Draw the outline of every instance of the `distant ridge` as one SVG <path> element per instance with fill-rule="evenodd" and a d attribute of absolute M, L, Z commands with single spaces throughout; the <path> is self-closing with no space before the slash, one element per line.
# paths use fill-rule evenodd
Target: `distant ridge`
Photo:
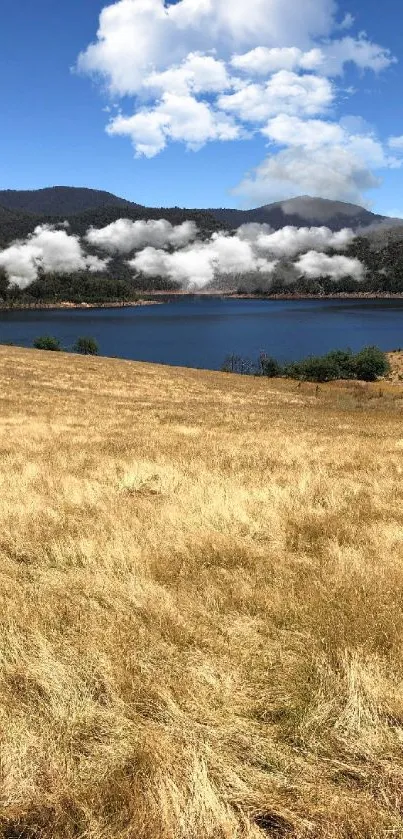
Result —
<path fill-rule="evenodd" d="M 262 206 L 255 209 L 243 210 L 220 208 L 193 209 L 149 207 L 127 200 L 108 192 L 81 187 L 56 186 L 35 190 L 0 190 L 0 207 L 14 212 L 42 216 L 65 218 L 107 210 L 114 213 L 118 210 L 132 218 L 181 217 L 196 218 L 198 214 L 203 214 L 204 218 L 214 219 L 219 226 L 233 230 L 246 223 L 266 223 L 276 230 L 288 225 L 297 226 L 318 226 L 325 225 L 335 231 L 348 227 L 357 230 L 379 224 L 393 226 L 403 225 L 403 219 L 395 219 L 374 213 L 358 205 L 308 196 L 303 196 Z"/>
<path fill-rule="evenodd" d="M 326 226 L 334 231 L 338 231 L 346 227 L 357 229 L 387 223 L 392 226 L 396 224 L 403 224 L 403 219 L 394 219 L 373 213 L 359 205 L 308 196 L 301 196 L 296 198 L 270 204 L 252 210 L 213 209 L 209 210 L 222 225 L 232 228 L 236 228 L 245 223 L 253 223 L 267 224 L 274 229 L 280 229 L 288 225 L 300 227 L 305 226 Z"/>
<path fill-rule="evenodd" d="M 375 214 L 357 205 L 303 196 L 249 210 L 223 209 L 190 209 L 175 207 L 149 207 L 131 202 L 105 191 L 76 187 L 56 186 L 38 190 L 0 190 L 0 252 L 14 244 L 18 250 L 6 254 L 0 267 L 0 307 L 1 296 L 13 305 L 19 300 L 35 306 L 38 301 L 46 302 L 63 301 L 101 303 L 111 301 L 131 301 L 137 293 L 177 290 L 179 280 L 163 273 L 150 277 L 143 271 L 135 272 L 125 253 L 114 253 L 106 263 L 98 263 L 99 270 L 92 272 L 83 267 L 67 272 L 38 271 L 36 280 L 16 291 L 16 284 L 8 285 L 7 262 L 18 263 L 20 246 L 26 242 L 37 226 L 64 226 L 68 221 L 68 233 L 79 238 L 86 256 L 106 256 L 95 244 L 91 245 L 86 237 L 90 228 L 101 229 L 123 218 L 136 222 L 165 219 L 175 226 L 191 220 L 197 225 L 199 242 L 211 240 L 212 234 L 222 231 L 230 233 L 243 224 L 254 223 L 267 224 L 269 229 L 281 229 L 286 226 L 305 227 L 326 226 L 335 232 L 347 227 L 353 229 L 357 235 L 343 253 L 347 257 L 358 261 L 365 267 L 365 277 L 359 285 L 360 292 L 383 296 L 397 293 L 403 295 L 403 220 Z M 255 272 L 243 274 L 241 283 L 238 270 L 214 279 L 210 288 L 224 293 L 238 291 L 255 294 L 310 294 L 322 296 L 357 292 L 357 277 L 348 275 L 340 279 L 331 276 L 307 277 L 298 273 L 298 267 L 284 260 L 279 263 L 274 274 L 265 278 Z"/>
<path fill-rule="evenodd" d="M 95 190 L 86 188 L 58 186 L 35 190 L 0 190 L 0 206 L 15 211 L 39 215 L 60 216 L 68 216 L 91 210 L 114 206 L 124 208 L 137 207 L 141 206 L 105 191 Z"/>

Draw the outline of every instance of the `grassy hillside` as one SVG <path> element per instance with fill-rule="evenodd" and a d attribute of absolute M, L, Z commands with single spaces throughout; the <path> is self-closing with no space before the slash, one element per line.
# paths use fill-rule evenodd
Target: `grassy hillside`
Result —
<path fill-rule="evenodd" d="M 8 839 L 253 839 L 266 836 L 323 839 L 383 839 L 403 836 L 403 703 L 403 577 L 402 390 L 390 384 L 313 387 L 111 360 L 75 357 L 4 347 L 0 348 L 1 436 L 0 622 L 1 836 Z"/>

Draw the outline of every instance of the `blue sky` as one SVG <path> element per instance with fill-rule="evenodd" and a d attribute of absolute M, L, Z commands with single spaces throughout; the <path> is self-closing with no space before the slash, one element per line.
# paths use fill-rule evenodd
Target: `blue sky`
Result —
<path fill-rule="evenodd" d="M 159 0 L 149 0 L 156 22 L 152 37 L 137 16 L 136 0 L 123 0 L 116 4 L 115 26 L 105 17 L 104 39 L 91 54 L 86 50 L 96 39 L 99 16 L 107 0 L 71 0 L 67 5 L 51 1 L 3 0 L 0 36 L 1 91 L 0 188 L 36 188 L 57 184 L 78 185 L 109 190 L 137 202 L 157 206 L 253 206 L 303 192 L 366 202 L 379 212 L 403 215 L 403 132 L 401 28 L 403 16 L 400 0 L 351 0 L 330 11 L 331 0 L 300 0 L 308 21 L 306 33 L 287 31 L 287 0 L 266 0 L 265 23 L 273 5 L 277 31 L 261 25 L 262 0 L 236 0 L 233 22 L 218 16 L 221 0 L 214 0 L 209 13 L 198 23 L 194 15 L 186 24 L 184 8 L 178 32 L 163 27 L 156 12 Z M 317 49 L 330 55 L 333 43 L 348 38 L 383 48 L 382 69 L 374 73 L 380 54 L 370 48 L 367 68 L 348 63 L 335 75 L 315 66 L 280 64 L 265 74 L 231 66 L 231 55 L 250 56 L 255 49 L 298 49 L 303 56 Z M 220 88 L 216 81 L 195 85 L 193 68 L 191 88 L 172 97 L 172 78 L 162 74 L 175 70 L 189 76 L 187 56 L 196 54 L 204 59 L 214 56 L 215 73 L 226 68 L 236 81 Z M 291 105 L 285 86 L 292 82 L 302 78 L 330 79 L 332 94 L 330 102 L 325 81 L 318 81 L 319 106 L 312 106 L 312 90 L 303 108 Z M 270 115 L 257 100 L 251 111 L 250 95 L 268 99 L 263 87 L 271 77 L 273 84 Z M 304 179 L 303 173 L 326 168 L 327 159 L 335 177 Z M 313 20 L 333 16 L 333 29 L 325 22 L 320 33 L 309 31 L 309 16 Z M 312 135 L 328 128 L 334 138 L 312 147 Z M 295 137 L 305 130 L 310 134 L 304 147 L 295 145 Z M 186 123 L 182 104 L 196 109 Z M 175 7 L 193 6 L 198 0 L 179 0 Z M 84 55 L 79 71 L 71 72 L 81 51 Z M 252 2 L 256 4 L 255 29 L 250 24 Z M 148 81 L 153 68 L 160 74 L 158 83 Z M 113 134 L 104 130 L 111 120 Z M 205 32 L 216 31 L 210 42 Z M 138 53 L 146 57 L 138 67 Z M 344 166 L 344 181 L 337 177 Z"/>

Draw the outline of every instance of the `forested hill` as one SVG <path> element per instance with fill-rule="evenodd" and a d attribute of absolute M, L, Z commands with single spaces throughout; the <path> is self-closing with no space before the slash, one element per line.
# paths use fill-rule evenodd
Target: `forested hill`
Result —
<path fill-rule="evenodd" d="M 275 230 L 288 226 L 326 226 L 335 232 L 347 227 L 356 230 L 384 222 L 402 224 L 401 220 L 389 219 L 383 216 L 375 214 L 364 208 L 357 205 L 307 196 L 302 196 L 287 201 L 279 202 L 248 210 L 222 209 L 210 209 L 210 213 L 228 229 L 234 229 L 246 223 L 251 223 L 267 224 Z"/>
<path fill-rule="evenodd" d="M 110 205 L 104 205 L 94 209 L 84 210 L 69 216 L 61 213 L 55 215 L 35 214 L 13 211 L 0 206 L 0 249 L 5 247 L 15 240 L 24 239 L 34 230 L 35 226 L 42 224 L 61 224 L 68 219 L 70 232 L 83 236 L 90 227 L 101 228 L 123 217 L 132 220 L 166 219 L 174 225 L 178 225 L 187 220 L 195 221 L 202 233 L 211 233 L 223 227 L 209 212 L 202 210 L 189 210 L 177 208 L 147 208 L 137 204 L 128 204 L 123 207 Z"/>
<path fill-rule="evenodd" d="M 0 206 L 10 210 L 38 215 L 55 216 L 68 216 L 88 210 L 95 210 L 107 206 L 114 206 L 122 208 L 120 209 L 140 206 L 107 192 L 85 188 L 57 186 L 36 190 L 0 190 Z"/>
<path fill-rule="evenodd" d="M 338 279 L 327 277 L 309 279 L 300 275 L 286 259 L 280 259 L 275 274 L 266 277 L 262 274 L 234 275 L 228 272 L 215 280 L 213 288 L 224 291 L 240 291 L 262 293 L 330 294 L 344 292 L 403 293 L 403 221 L 379 217 L 358 206 L 304 197 L 250 211 L 225 211 L 172 208 L 151 208 L 126 201 L 108 193 L 92 190 L 57 187 L 33 192 L 0 191 L 0 252 L 15 242 L 24 243 L 38 225 L 59 226 L 68 222 L 68 233 L 79 237 L 86 254 L 105 258 L 105 253 L 86 241 L 85 236 L 90 228 L 100 229 L 122 218 L 134 221 L 165 219 L 177 226 L 188 220 L 195 222 L 199 231 L 198 238 L 208 240 L 215 231 L 235 229 L 242 222 L 264 222 L 277 229 L 289 224 L 297 227 L 326 226 L 334 230 L 349 226 L 357 231 L 356 239 L 342 252 L 344 256 L 359 259 L 365 268 L 364 279 L 360 281 L 348 276 Z M 150 276 L 134 272 L 128 263 L 128 254 L 112 254 L 107 265 L 96 273 L 85 269 L 55 274 L 38 267 L 36 280 L 18 286 L 9 281 L 5 269 L 0 269 L 0 299 L 25 303 L 70 300 L 74 302 L 104 302 L 112 300 L 133 300 L 138 292 L 178 289 L 178 284 L 165 276 Z M 222 213 L 230 214 L 229 220 Z M 8 206 L 1 205 L 6 199 Z"/>
<path fill-rule="evenodd" d="M 28 191 L 10 190 L 0 191 L 0 206 L 11 211 L 67 219 L 85 213 L 96 213 L 109 212 L 113 207 L 129 218 L 191 218 L 195 218 L 195 213 L 211 229 L 212 217 L 222 227 L 233 229 L 250 222 L 265 223 L 278 230 L 286 225 L 301 226 L 318 226 L 325 225 L 335 231 L 348 227 L 355 229 L 362 228 L 385 221 L 389 223 L 402 223 L 401 220 L 388 219 L 357 205 L 307 196 L 303 196 L 247 210 L 219 208 L 202 209 L 158 208 L 147 207 L 127 200 L 107 192 L 85 188 L 57 186 L 48 188 Z"/>

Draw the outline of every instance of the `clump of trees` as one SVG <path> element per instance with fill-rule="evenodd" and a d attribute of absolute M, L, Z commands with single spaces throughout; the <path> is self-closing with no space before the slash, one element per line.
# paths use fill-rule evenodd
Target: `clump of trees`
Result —
<path fill-rule="evenodd" d="M 34 348 L 41 350 L 52 351 L 61 351 L 61 345 L 59 339 L 49 335 L 45 335 L 39 337 L 34 340 L 33 344 Z"/>
<path fill-rule="evenodd" d="M 231 372 L 245 375 L 266 376 L 270 378 L 282 377 L 295 379 L 301 381 L 324 382 L 343 379 L 348 380 L 374 381 L 386 375 L 390 369 L 389 361 L 385 353 L 376 346 L 369 346 L 356 353 L 349 350 L 334 350 L 322 356 L 313 356 L 283 365 L 269 355 L 262 354 L 256 362 L 234 355 L 228 356 L 222 367 L 222 372 Z"/>

